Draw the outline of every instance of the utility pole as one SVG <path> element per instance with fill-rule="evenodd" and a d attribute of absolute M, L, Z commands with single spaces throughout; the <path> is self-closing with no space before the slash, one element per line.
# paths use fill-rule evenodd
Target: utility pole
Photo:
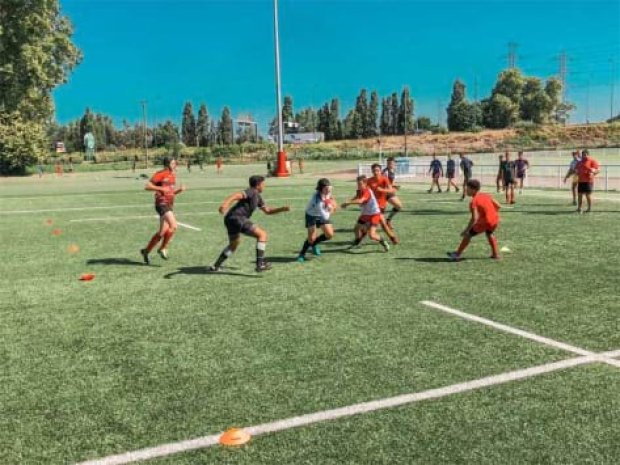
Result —
<path fill-rule="evenodd" d="M 276 176 L 279 177 L 287 177 L 291 174 L 288 171 L 286 166 L 287 156 L 283 146 L 284 138 L 284 132 L 282 116 L 281 78 L 280 69 L 280 57 L 279 34 L 278 0 L 274 0 L 273 3 L 274 25 L 275 63 L 277 111 L 278 123 L 278 150 Z"/>
<path fill-rule="evenodd" d="M 147 124 L 147 107 L 148 103 L 145 99 L 141 101 L 143 116 L 143 128 L 144 146 L 146 157 L 146 167 L 148 170 L 148 147 Z"/>
<path fill-rule="evenodd" d="M 518 44 L 513 42 L 509 42 L 508 45 L 508 52 L 507 56 L 508 62 L 508 69 L 512 69 L 516 68 L 517 62 L 517 52 Z"/>
<path fill-rule="evenodd" d="M 610 66 L 610 119 L 614 119 L 614 108 L 615 88 L 615 74 L 616 76 L 615 67 L 615 62 L 613 58 L 609 58 Z"/>
<path fill-rule="evenodd" d="M 586 90 L 586 124 L 589 124 L 590 104 L 590 93 L 591 77 L 589 76 L 588 78 Z"/>
<path fill-rule="evenodd" d="M 563 104 L 566 103 L 567 85 L 567 55 L 564 50 L 559 56 L 559 78 L 562 85 L 562 89 L 561 100 Z"/>

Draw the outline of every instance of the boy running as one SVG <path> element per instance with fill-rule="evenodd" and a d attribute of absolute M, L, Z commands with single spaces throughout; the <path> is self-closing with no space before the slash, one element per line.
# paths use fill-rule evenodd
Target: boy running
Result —
<path fill-rule="evenodd" d="M 388 204 L 388 195 L 395 192 L 388 178 L 382 175 L 381 166 L 377 162 L 371 166 L 373 177 L 367 179 L 367 185 L 372 191 L 380 208 L 381 216 L 381 225 L 383 229 L 394 244 L 398 244 L 398 239 L 390 226 L 385 219 L 383 215 Z"/>
<path fill-rule="evenodd" d="M 576 170 L 577 164 L 581 161 L 580 152 L 576 151 L 572 153 L 573 158 L 570 164 L 566 175 L 564 179 L 564 184 L 569 178 L 572 178 L 571 188 L 573 201 L 571 202 L 575 207 L 577 204 L 577 192 L 579 180 L 579 177 Z"/>
<path fill-rule="evenodd" d="M 389 157 L 387 160 L 387 166 L 382 173 L 389 181 L 391 186 L 394 191 L 387 194 L 387 201 L 393 207 L 386 220 L 387 225 L 391 228 L 393 228 L 392 224 L 392 220 L 397 213 L 401 211 L 402 207 L 402 203 L 396 193 L 401 188 L 396 182 L 396 162 L 394 157 Z"/>
<path fill-rule="evenodd" d="M 530 167 L 529 161 L 523 157 L 523 153 L 521 150 L 518 154 L 517 160 L 515 161 L 516 173 L 516 178 L 518 179 L 519 187 L 519 194 L 523 194 L 522 193 L 524 182 L 525 177 L 526 179 L 526 174 Z"/>
<path fill-rule="evenodd" d="M 334 230 L 330 218 L 337 205 L 336 201 L 332 197 L 330 180 L 323 178 L 318 181 L 316 191 L 312 196 L 305 210 L 305 222 L 308 235 L 297 258 L 297 262 L 305 262 L 305 255 L 309 248 L 312 247 L 312 253 L 316 256 L 320 256 L 321 252 L 318 246 L 321 242 L 327 241 L 333 238 L 334 234 Z M 319 227 L 323 233 L 317 237 L 317 230 Z"/>
<path fill-rule="evenodd" d="M 576 170 L 579 182 L 578 185 L 578 204 L 577 213 L 582 213 L 583 201 L 583 196 L 585 195 L 587 202 L 587 208 L 586 213 L 591 212 L 592 202 L 591 195 L 593 191 L 595 176 L 599 173 L 600 169 L 599 163 L 592 158 L 590 158 L 588 150 L 583 150 L 580 162 L 576 166 Z"/>
<path fill-rule="evenodd" d="M 377 201 L 372 191 L 367 184 L 367 179 L 365 175 L 357 176 L 357 196 L 342 204 L 342 208 L 345 209 L 350 205 L 360 205 L 362 209 L 360 216 L 355 227 L 355 240 L 351 247 L 355 247 L 359 245 L 366 234 L 374 241 L 379 242 L 383 248 L 385 252 L 389 252 L 389 245 L 377 232 L 377 227 L 381 222 L 382 215 Z"/>
<path fill-rule="evenodd" d="M 224 223 L 228 232 L 229 243 L 221 253 L 215 264 L 209 267 L 209 271 L 214 272 L 220 271 L 223 263 L 235 252 L 241 241 L 242 234 L 256 238 L 256 272 L 262 272 L 271 269 L 271 264 L 265 260 L 265 253 L 267 242 L 267 234 L 264 230 L 250 222 L 250 218 L 256 209 L 261 209 L 266 215 L 271 215 L 291 211 L 289 206 L 274 208 L 266 206 L 261 196 L 264 189 L 265 177 L 254 175 L 249 178 L 249 188 L 244 191 L 235 193 L 226 198 L 218 209 L 221 215 L 225 215 Z M 229 209 L 232 202 L 236 202 L 233 207 Z"/>
<path fill-rule="evenodd" d="M 465 200 L 467 185 L 468 181 L 472 178 L 473 173 L 473 169 L 474 163 L 462 153 L 459 154 L 460 160 L 460 167 L 463 174 L 463 191 L 462 195 L 461 200 Z"/>
<path fill-rule="evenodd" d="M 428 173 L 432 173 L 432 181 L 430 189 L 429 188 L 428 193 L 432 193 L 433 188 L 436 184 L 438 193 L 442 192 L 439 182 L 440 177 L 443 177 L 443 167 L 441 161 L 437 159 L 435 155 L 433 154 Z"/>
<path fill-rule="evenodd" d="M 153 235 L 146 248 L 139 250 L 142 256 L 145 264 L 149 265 L 150 261 L 149 254 L 156 245 L 164 238 L 157 252 L 164 259 L 168 259 L 167 247 L 176 231 L 177 224 L 173 209 L 174 200 L 176 195 L 185 191 L 184 185 L 175 190 L 176 176 L 175 172 L 177 165 L 177 160 L 166 157 L 163 160 L 164 169 L 159 171 L 154 174 L 145 187 L 146 190 L 155 192 L 155 209 L 160 217 L 160 224 L 158 232 Z"/>
<path fill-rule="evenodd" d="M 456 252 L 448 252 L 448 255 L 452 261 L 459 261 L 462 254 L 469 244 L 472 238 L 477 235 L 484 232 L 490 245 L 492 250 L 491 259 L 500 259 L 497 240 L 495 236 L 495 232 L 500 220 L 498 212 L 501 207 L 489 194 L 479 192 L 480 190 L 480 181 L 471 179 L 473 180 L 468 181 L 466 191 L 468 196 L 473 197 L 470 204 L 471 218 L 467 226 L 461 234 L 462 240 Z"/>
<path fill-rule="evenodd" d="M 448 158 L 446 166 L 447 190 L 447 192 L 450 192 L 450 187 L 453 186 L 456 192 L 459 193 L 459 188 L 454 181 L 456 173 L 456 164 L 454 159 L 453 161 L 451 154 L 448 154 Z"/>

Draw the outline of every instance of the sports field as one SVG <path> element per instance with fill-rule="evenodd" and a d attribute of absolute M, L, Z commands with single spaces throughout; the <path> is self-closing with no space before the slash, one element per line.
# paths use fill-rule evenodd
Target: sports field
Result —
<path fill-rule="evenodd" d="M 461 263 L 447 262 L 445 252 L 455 248 L 468 218 L 467 205 L 454 194 L 427 194 L 422 185 L 406 184 L 399 192 L 406 209 L 393 220 L 402 243 L 386 253 L 368 241 L 359 250 L 346 250 L 358 212 L 354 207 L 335 213 L 336 238 L 322 246 L 323 255 L 300 265 L 294 258 L 305 237 L 304 210 L 319 175 L 348 168 L 352 180 L 337 179 L 333 193 L 340 202 L 353 195 L 356 164 L 306 163 L 307 174 L 286 179 L 269 179 L 263 196 L 270 206 L 291 205 L 292 212 L 268 217 L 257 211 L 252 219 L 269 232 L 268 257 L 275 267 L 267 273 L 254 273 L 254 242 L 246 238 L 224 274 L 206 272 L 228 240 L 217 207 L 229 193 L 245 188 L 249 174 L 264 174 L 264 166 L 225 166 L 223 175 L 179 168 L 179 178 L 189 189 L 177 198 L 175 210 L 181 223 L 166 262 L 153 254 L 153 265 L 144 266 L 139 253 L 158 226 L 150 194 L 142 189 L 145 181 L 128 172 L 85 173 L 72 176 L 0 180 L 0 233 L 3 240 L 1 314 L 0 464 L 65 464 L 101 459 L 100 464 L 127 463 L 139 455 L 113 456 L 147 448 L 140 456 L 155 464 L 502 464 L 507 463 L 616 464 L 620 455 L 620 344 L 619 305 L 620 193 L 599 194 L 593 214 L 575 215 L 568 191 L 526 191 L 512 208 L 504 207 L 498 241 L 510 250 L 499 263 L 490 259 L 485 238 L 475 238 Z M 229 427 L 246 427 L 254 436 L 246 446 L 230 449 L 213 443 Z M 78 281 L 81 273 L 95 273 L 93 282 Z"/>

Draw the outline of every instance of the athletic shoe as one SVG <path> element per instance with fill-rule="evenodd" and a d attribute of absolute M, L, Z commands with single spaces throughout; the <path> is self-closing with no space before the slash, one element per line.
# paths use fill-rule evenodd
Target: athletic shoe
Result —
<path fill-rule="evenodd" d="M 461 260 L 461 256 L 456 252 L 448 252 L 447 254 L 451 261 L 456 262 L 460 261 Z"/>
<path fill-rule="evenodd" d="M 347 249 L 347 250 L 351 250 L 361 248 L 361 243 L 352 242 Z"/>
<path fill-rule="evenodd" d="M 165 260 L 168 260 L 169 257 L 168 256 L 167 249 L 159 249 L 157 252 L 160 257 Z"/>
<path fill-rule="evenodd" d="M 149 252 L 145 249 L 141 249 L 140 252 L 143 258 L 143 260 L 146 265 L 150 265 L 150 259 L 148 253 Z"/>
<path fill-rule="evenodd" d="M 440 188 L 437 193 L 442 193 L 442 191 Z"/>
<path fill-rule="evenodd" d="M 313 255 L 318 257 L 319 256 L 321 255 L 321 251 L 319 247 L 320 246 L 314 245 L 312 247 L 312 251 Z"/>
<path fill-rule="evenodd" d="M 392 236 L 394 237 L 390 237 L 390 240 L 393 245 L 398 245 L 400 242 L 399 238 L 396 236 Z"/>
<path fill-rule="evenodd" d="M 492 255 L 488 258 L 498 261 L 501 260 L 501 256 L 496 255 Z"/>
<path fill-rule="evenodd" d="M 589 208 L 585 210 L 585 213 L 590 213 L 591 211 L 591 209 Z"/>
<path fill-rule="evenodd" d="M 427 192 L 430 194 L 431 192 L 432 194 L 432 189 L 429 189 Z"/>
<path fill-rule="evenodd" d="M 272 269 L 272 267 L 271 263 L 265 261 L 261 261 L 263 262 L 258 263 L 255 270 L 257 272 L 262 272 L 267 271 Z"/>
<path fill-rule="evenodd" d="M 384 250 L 384 252 L 389 252 L 390 248 L 389 243 L 384 240 L 383 239 L 380 243 Z"/>
<path fill-rule="evenodd" d="M 222 271 L 222 267 L 218 267 L 213 265 L 207 267 L 207 271 L 213 273 L 221 272 Z"/>
<path fill-rule="evenodd" d="M 577 209 L 576 212 L 578 214 L 583 214 L 583 211 L 581 209 Z"/>
<path fill-rule="evenodd" d="M 296 261 L 299 263 L 303 263 L 307 260 L 306 259 L 304 256 L 300 255 L 296 258 Z"/>

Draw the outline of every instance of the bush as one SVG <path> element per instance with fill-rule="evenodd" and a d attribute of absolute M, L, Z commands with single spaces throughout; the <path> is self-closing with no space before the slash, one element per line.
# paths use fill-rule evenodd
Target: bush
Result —
<path fill-rule="evenodd" d="M 45 155 L 47 146 L 46 135 L 43 126 L 37 123 L 22 119 L 20 115 L 16 113 L 0 113 L 0 174 L 5 175 L 23 175 L 27 172 L 26 168 L 34 164 Z"/>

